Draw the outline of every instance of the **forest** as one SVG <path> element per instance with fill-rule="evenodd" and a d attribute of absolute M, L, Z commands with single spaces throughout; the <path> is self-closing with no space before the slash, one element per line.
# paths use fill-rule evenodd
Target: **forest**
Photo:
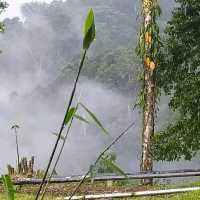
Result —
<path fill-rule="evenodd" d="M 200 199 L 200 153 L 200 52 L 199 48 L 200 40 L 200 0 L 58 0 L 46 1 L 41 0 L 33 1 L 25 0 L 21 3 L 7 0 L 0 0 L 0 16 L 10 12 L 9 8 L 19 5 L 21 15 L 0 17 L 0 123 L 1 127 L 0 148 L 0 199 L 17 200 L 25 199 L 29 200 L 80 199 L 120 199 L 157 200 L 168 199 L 173 200 Z"/>

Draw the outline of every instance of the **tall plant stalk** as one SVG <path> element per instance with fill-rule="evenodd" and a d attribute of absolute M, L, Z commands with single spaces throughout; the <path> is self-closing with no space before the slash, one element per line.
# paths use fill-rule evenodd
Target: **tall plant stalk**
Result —
<path fill-rule="evenodd" d="M 70 116 L 70 110 L 75 94 L 77 86 L 78 81 L 81 73 L 86 56 L 87 51 L 94 40 L 95 36 L 95 31 L 94 14 L 92 9 L 90 9 L 90 10 L 87 17 L 85 21 L 84 30 L 84 34 L 83 46 L 84 52 L 82 56 L 81 61 L 79 66 L 78 71 L 73 87 L 68 104 L 63 121 L 60 128 L 57 139 L 54 146 L 46 169 L 41 183 L 38 190 L 36 195 L 35 200 L 38 200 L 41 192 L 44 185 L 50 168 L 56 152 L 58 145 L 62 135 L 63 131 L 67 124 L 73 116 L 74 112 L 73 114 L 72 112 Z"/>
<path fill-rule="evenodd" d="M 159 29 L 156 21 L 158 16 L 159 16 L 161 11 L 159 6 L 157 0 L 142 0 L 142 27 L 141 25 L 139 44 L 137 48 L 138 53 L 143 61 L 143 86 L 140 99 L 142 100 L 141 104 L 143 112 L 143 121 L 142 144 L 142 148 L 141 165 L 140 170 L 143 172 L 152 172 L 153 168 L 152 141 L 154 135 L 155 119 L 156 92 L 156 75 L 157 59 L 157 55 L 159 48 L 160 41 L 159 40 Z M 143 184 L 152 184 L 152 179 L 147 179 L 143 180 Z"/>
<path fill-rule="evenodd" d="M 70 131 L 72 124 L 72 123 L 74 119 L 74 116 L 71 120 L 67 130 L 67 132 L 64 138 L 59 152 L 56 160 L 52 170 L 46 184 L 42 193 L 41 200 L 43 200 L 46 193 L 46 191 L 48 187 L 49 182 L 50 182 L 54 172 L 56 168 L 62 154 L 64 147 Z M 76 109 L 77 111 L 77 107 L 78 107 L 77 105 Z"/>
<path fill-rule="evenodd" d="M 62 133 L 65 127 L 66 118 L 70 108 L 72 104 L 72 103 L 75 93 L 77 85 L 80 75 L 83 65 L 86 56 L 86 52 L 88 52 L 85 50 L 80 63 L 79 68 L 74 84 L 70 97 L 66 112 L 61 126 L 59 131 L 57 139 L 52 152 L 46 169 L 41 183 L 35 199 L 36 200 L 38 200 L 39 196 L 44 184 L 46 179 L 51 165 L 55 154 L 60 140 L 62 135 Z"/>
<path fill-rule="evenodd" d="M 20 159 L 19 150 L 18 135 L 18 130 L 20 127 L 16 124 L 12 126 L 11 129 L 13 129 L 15 134 L 15 138 L 16 148 L 17 162 L 17 169 L 19 172 L 19 167 Z"/>

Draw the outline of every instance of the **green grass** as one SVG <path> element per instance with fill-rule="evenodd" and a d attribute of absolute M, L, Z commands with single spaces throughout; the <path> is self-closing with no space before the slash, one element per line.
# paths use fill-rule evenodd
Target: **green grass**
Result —
<path fill-rule="evenodd" d="M 14 200 L 34 200 L 35 195 L 27 194 L 17 194 L 15 195 L 16 199 Z M 0 194 L 0 200 L 8 200 L 6 196 L 4 194 Z M 56 200 L 59 198 L 53 197 L 48 197 L 47 195 L 47 197 L 43 199 L 48 200 Z"/>
<path fill-rule="evenodd" d="M 175 195 L 169 195 L 152 197 L 134 198 L 128 198 L 131 200 L 185 200 L 200 200 L 200 190 L 195 192 L 183 193 Z M 60 200 L 64 199 L 62 197 L 68 196 L 71 192 L 70 192 L 75 185 L 68 184 L 64 184 L 58 185 L 56 184 L 51 186 L 49 193 L 47 193 L 45 200 Z M 140 190 L 158 190 L 174 188 L 191 187 L 196 186 L 200 186 L 200 181 L 198 180 L 194 182 L 189 182 L 189 181 L 163 185 L 156 184 L 153 186 L 145 187 L 140 188 Z M 37 186 L 25 186 L 22 188 L 17 188 L 16 199 L 14 200 L 34 200 L 35 195 L 34 194 L 37 190 Z M 83 188 L 82 189 L 77 195 L 83 194 L 87 191 L 89 191 L 93 194 L 94 192 L 98 194 L 102 193 L 107 186 L 103 183 L 95 183 L 95 185 L 94 185 L 90 183 L 85 183 Z M 117 191 L 129 191 L 136 187 L 137 189 L 139 182 L 135 181 L 124 181 L 120 182 L 118 181 L 113 183 L 113 188 Z M 0 200 L 7 200 L 7 199 L 4 193 L 0 192 Z M 61 191 L 58 190 L 58 188 L 61 188 Z M 108 190 L 109 192 L 109 188 L 107 188 Z M 121 199 L 124 200 L 126 199 Z"/>
<path fill-rule="evenodd" d="M 173 195 L 160 197 L 148 197 L 140 198 L 134 199 L 136 198 L 130 198 L 130 200 L 166 200 L 164 199 L 171 200 L 199 200 L 200 198 L 200 192 L 189 192 L 191 193 L 186 193 L 177 195 Z M 25 194 L 17 194 L 16 196 L 16 200 L 34 200 L 35 195 Z M 48 196 L 44 199 L 47 200 L 54 200 L 61 199 L 63 198 L 53 197 L 48 197 Z M 7 200 L 6 196 L 2 194 L 0 194 L 0 200 Z"/>
<path fill-rule="evenodd" d="M 163 199 L 172 200 L 199 200 L 200 198 L 200 193 L 199 191 L 197 192 L 193 192 L 181 194 L 176 195 L 172 195 L 160 197 L 152 197 L 138 198 L 137 200 L 165 200 Z M 133 199 L 135 200 L 137 199 Z"/>

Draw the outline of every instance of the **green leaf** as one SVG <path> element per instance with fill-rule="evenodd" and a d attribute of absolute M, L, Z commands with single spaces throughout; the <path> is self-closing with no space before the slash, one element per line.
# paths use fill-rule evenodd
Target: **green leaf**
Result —
<path fill-rule="evenodd" d="M 92 7 L 89 11 L 87 16 L 85 20 L 84 27 L 84 33 L 86 36 L 87 33 L 94 23 L 94 13 Z"/>
<path fill-rule="evenodd" d="M 83 45 L 83 49 L 86 49 L 87 50 L 90 46 L 93 41 L 94 41 L 96 33 L 94 18 L 94 14 L 93 9 L 90 9 L 90 10 L 86 18 L 84 26 L 84 34 Z"/>
<path fill-rule="evenodd" d="M 102 124 L 95 115 L 95 114 L 90 111 L 86 106 L 81 103 L 80 104 L 83 108 L 90 116 L 98 127 L 106 134 L 108 134 L 108 131 L 104 128 Z"/>
<path fill-rule="evenodd" d="M 76 108 L 75 107 L 71 107 L 67 113 L 66 113 L 64 121 L 64 124 L 67 125 L 72 118 L 76 112 Z"/>
<path fill-rule="evenodd" d="M 58 137 L 59 134 L 54 132 L 52 132 L 52 134 Z M 61 135 L 60 139 L 61 138 L 63 141 L 65 139 L 64 136 Z"/>
<path fill-rule="evenodd" d="M 114 173 L 121 175 L 127 178 L 127 176 L 125 172 L 114 162 L 110 159 L 109 159 L 106 157 L 102 158 L 102 159 L 106 165 L 112 169 Z"/>
<path fill-rule="evenodd" d="M 89 121 L 81 116 L 76 114 L 75 113 L 74 118 L 75 118 L 79 120 L 89 124 Z"/>
<path fill-rule="evenodd" d="M 15 198 L 15 189 L 11 179 L 10 176 L 6 175 L 2 175 L 1 179 L 2 179 L 3 184 L 7 194 L 7 199 L 10 200 L 14 200 Z"/>

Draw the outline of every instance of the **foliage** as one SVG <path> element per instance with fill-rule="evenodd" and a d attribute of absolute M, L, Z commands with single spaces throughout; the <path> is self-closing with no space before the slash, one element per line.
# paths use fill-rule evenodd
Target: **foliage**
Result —
<path fill-rule="evenodd" d="M 155 1 L 150 1 L 150 5 L 152 2 L 151 15 L 151 21 L 148 25 L 144 24 L 147 22 L 143 22 L 140 28 L 138 43 L 136 48 L 136 52 L 138 56 L 142 59 L 143 65 L 143 70 L 140 71 L 139 80 L 141 82 L 142 88 L 138 96 L 136 104 L 137 105 L 142 108 L 144 108 L 145 104 L 145 85 L 146 85 L 144 81 L 145 73 L 149 70 L 155 73 L 159 64 L 158 60 L 159 60 L 159 53 L 161 45 L 162 45 L 161 40 L 159 33 L 160 33 L 159 29 L 159 25 L 157 21 L 161 14 L 161 9 L 159 5 L 157 0 L 153 0 Z M 142 17 L 144 13 L 145 14 L 146 10 L 145 5 L 145 0 L 144 3 L 142 10 Z M 156 96 L 158 96 L 159 92 L 156 87 Z M 157 77 L 158 76 L 155 76 L 155 81 Z"/>
<path fill-rule="evenodd" d="M 91 29 L 92 33 L 89 33 L 89 37 L 87 40 L 87 47 L 86 49 L 83 45 L 84 52 L 81 57 L 81 59 L 75 79 L 71 93 L 69 99 L 65 113 L 64 118 L 59 131 L 58 134 L 56 141 L 51 153 L 47 166 L 46 170 L 39 188 L 36 195 L 36 200 L 39 199 L 40 194 L 44 186 L 45 182 L 46 179 L 54 158 L 56 156 L 56 152 L 64 130 L 66 126 L 71 120 L 72 123 L 73 116 L 76 112 L 76 108 L 72 107 L 71 107 L 73 102 L 77 87 L 77 85 L 84 63 L 86 57 L 87 51 L 94 39 L 92 35 L 95 35 L 95 29 L 94 14 L 91 8 L 87 17 L 86 16 L 85 24 L 84 29 L 85 27 L 85 34 L 83 40 L 84 41 L 88 34 L 88 30 L 90 32 Z M 62 152 L 66 141 L 66 140 L 67 139 L 63 140 L 62 146 L 58 154 L 57 159 L 47 183 L 45 186 L 41 199 L 43 199 L 45 195 L 49 182 L 50 181 L 54 171 L 60 158 Z M 67 136 L 70 130 L 71 126 L 69 123 L 67 134 L 66 132 L 66 134 L 65 138 L 67 138 Z"/>
<path fill-rule="evenodd" d="M 3 183 L 4 188 L 7 195 L 7 199 L 10 200 L 14 200 L 15 198 L 15 189 L 10 177 L 11 176 L 6 175 L 2 175 L 0 179 Z"/>
<path fill-rule="evenodd" d="M 90 111 L 84 104 L 80 103 L 79 104 L 86 112 L 91 118 L 97 126 L 98 127 L 106 134 L 108 134 L 108 132 L 104 127 L 100 121 L 93 112 Z"/>
<path fill-rule="evenodd" d="M 4 1 L 0 0 L 0 15 L 8 6 L 8 4 Z M 4 32 L 5 27 L 4 24 L 5 23 L 0 22 L 0 32 Z"/>
<path fill-rule="evenodd" d="M 64 118 L 64 122 L 65 126 L 69 123 L 75 114 L 76 112 L 76 108 L 75 107 L 71 107 L 66 114 Z"/>
<path fill-rule="evenodd" d="M 78 103 L 78 105 L 75 109 L 75 107 L 71 107 L 65 117 L 64 122 L 65 122 L 65 126 L 69 124 L 68 123 L 73 119 L 71 118 L 74 118 L 85 123 L 89 124 L 91 121 L 88 120 L 81 116 L 82 115 L 77 114 L 78 110 L 78 108 L 79 106 L 83 108 L 84 110 L 90 117 L 96 126 L 101 130 L 102 130 L 103 133 L 108 134 L 108 132 L 104 127 L 103 125 L 95 114 L 90 110 L 83 104 L 82 103 Z M 58 137 L 59 135 L 58 133 L 52 132 L 52 134 Z M 65 140 L 65 138 L 62 134 L 60 137 L 60 139 Z"/>
<path fill-rule="evenodd" d="M 100 174 L 106 174 L 112 173 L 124 176 L 126 177 L 127 176 L 123 170 L 116 164 L 116 154 L 112 153 L 113 152 L 109 152 L 104 154 L 95 166 L 93 165 L 90 166 L 90 177 L 93 182 L 94 177 Z"/>
<path fill-rule="evenodd" d="M 112 162 L 116 162 L 116 154 L 112 153 L 106 153 L 103 157 L 98 163 L 95 168 L 97 173 L 101 174 L 102 173 L 114 173 L 113 168 L 105 162 L 105 158 L 106 159 Z"/>
<path fill-rule="evenodd" d="M 154 155 L 156 160 L 179 160 L 183 158 L 189 160 L 193 157 L 200 148 L 200 92 L 199 88 L 200 84 L 200 32 L 200 27 L 195 23 L 200 22 L 200 5 L 198 0 L 179 0 L 175 1 L 180 5 L 174 9 L 172 18 L 168 23 L 166 30 L 166 35 L 165 44 L 160 55 L 160 66 L 158 70 L 158 86 L 164 90 L 166 94 L 170 96 L 170 100 L 169 105 L 171 109 L 179 114 L 178 120 L 172 123 L 164 130 L 157 134 L 155 138 L 155 144 Z"/>
<path fill-rule="evenodd" d="M 78 24 L 82 23 L 89 7 L 93 7 L 95 11 L 95 16 L 96 26 L 98 26 L 98 35 L 101 35 L 93 46 L 93 54 L 97 55 L 101 52 L 102 53 L 106 50 L 108 50 L 126 46 L 133 43 L 132 35 L 134 35 L 135 31 L 133 24 L 137 14 L 133 12 L 133 5 L 131 0 L 124 0 L 123 4 L 118 0 L 87 1 L 77 0 L 75 1 L 71 0 L 69 1 L 53 1 L 50 3 L 33 2 L 25 3 L 22 7 L 23 21 L 16 17 L 11 19 L 5 19 L 4 23 L 6 26 L 6 33 L 2 37 L 0 43 L 1 49 L 6 49 L 6 53 L 2 56 L 0 64 L 6 66 L 1 71 L 10 73 L 21 76 L 21 72 L 24 71 L 33 75 L 36 75 L 40 66 L 43 74 L 49 78 L 54 79 L 58 72 L 62 67 L 66 60 L 78 55 L 77 48 L 82 45 L 82 40 L 80 32 L 82 31 Z M 18 49 L 20 45 L 20 51 L 13 53 L 13 49 Z M 15 63 L 15 67 L 13 70 L 13 63 Z M 11 59 L 14 62 L 10 62 Z"/>
<path fill-rule="evenodd" d="M 83 49 L 88 49 L 93 41 L 94 41 L 96 33 L 95 23 L 94 20 L 95 20 L 94 17 L 94 13 L 92 9 L 89 12 L 87 17 L 85 21 L 84 30 L 84 32 L 85 36 L 84 34 L 83 45 Z"/>
<path fill-rule="evenodd" d="M 137 89 L 138 85 L 137 81 L 137 77 L 139 73 L 139 67 L 140 65 L 138 59 L 134 54 L 134 50 L 131 48 L 118 48 L 118 49 L 106 51 L 105 52 L 95 56 L 91 56 L 90 61 L 86 60 L 86 65 L 84 69 L 82 74 L 90 80 L 94 80 L 97 82 L 103 83 L 106 87 L 113 89 L 117 89 L 123 92 L 129 92 Z M 75 73 L 78 60 L 76 57 L 67 63 L 54 83 L 51 88 L 53 87 L 57 87 L 61 85 L 71 79 L 71 75 Z"/>

